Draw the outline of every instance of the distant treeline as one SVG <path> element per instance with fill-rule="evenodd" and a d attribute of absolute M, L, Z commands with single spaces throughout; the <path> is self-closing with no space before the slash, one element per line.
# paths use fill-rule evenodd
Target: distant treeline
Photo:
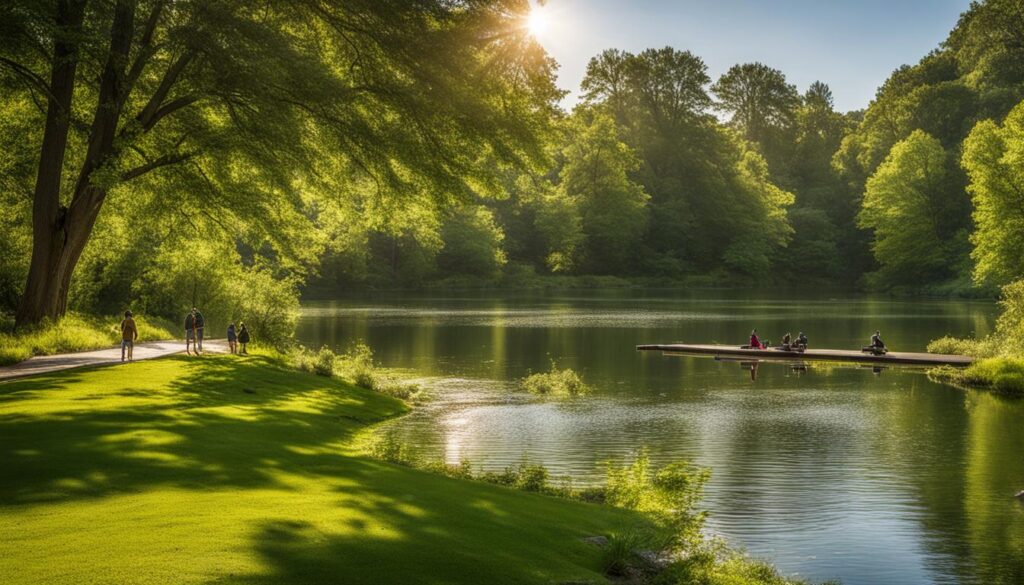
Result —
<path fill-rule="evenodd" d="M 943 44 L 915 65 L 896 69 L 865 111 L 836 113 L 828 85 L 817 81 L 801 93 L 782 72 L 760 63 L 737 64 L 713 83 L 700 56 L 670 47 L 633 54 L 610 48 L 591 60 L 582 84 L 583 103 L 554 121 L 557 131 L 549 144 L 551 166 L 536 172 L 507 171 L 500 196 L 453 207 L 404 210 L 402 221 L 360 232 L 330 250 L 314 282 L 320 290 L 356 285 L 416 285 L 447 278 L 452 282 L 504 278 L 510 285 L 532 274 L 606 275 L 686 279 L 699 274 L 720 282 L 825 281 L 883 289 L 946 292 L 989 291 L 1020 276 L 1024 267 L 1024 234 L 1015 222 L 1023 222 L 1022 207 L 998 205 L 1000 188 L 1009 199 L 1024 198 L 1024 179 L 1019 166 L 999 179 L 999 148 L 1019 153 L 1024 134 L 1007 115 L 1024 97 L 1024 5 L 1011 0 L 992 0 L 972 5 Z M 992 248 L 1016 245 L 1011 267 L 991 259 Z"/>

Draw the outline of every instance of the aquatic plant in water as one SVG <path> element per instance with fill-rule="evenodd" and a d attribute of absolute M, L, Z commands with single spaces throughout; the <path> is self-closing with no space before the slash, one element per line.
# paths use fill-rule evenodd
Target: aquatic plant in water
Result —
<path fill-rule="evenodd" d="M 580 375 L 570 368 L 559 369 L 553 361 L 550 372 L 532 374 L 520 381 L 520 387 L 532 394 L 558 396 L 578 396 L 588 394 L 592 389 L 582 379 Z"/>

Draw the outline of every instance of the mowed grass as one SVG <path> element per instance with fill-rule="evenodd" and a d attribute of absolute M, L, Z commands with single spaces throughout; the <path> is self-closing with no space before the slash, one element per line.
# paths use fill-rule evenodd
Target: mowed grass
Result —
<path fill-rule="evenodd" d="M 401 402 L 333 380 L 284 369 L 268 357 L 209 356 L 198 360 L 180 357 L 88 370 L 78 370 L 0 384 L 0 583 L 346 583 L 555 583 L 568 580 L 600 580 L 600 552 L 579 538 L 634 528 L 645 520 L 629 512 L 521 492 L 483 483 L 457 480 L 364 458 L 351 445 L 354 435 L 370 424 L 407 411 Z"/>

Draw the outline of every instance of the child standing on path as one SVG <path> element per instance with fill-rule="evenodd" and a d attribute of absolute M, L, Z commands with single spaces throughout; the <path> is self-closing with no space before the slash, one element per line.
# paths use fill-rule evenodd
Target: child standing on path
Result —
<path fill-rule="evenodd" d="M 137 326 L 133 318 L 133 313 L 129 310 L 124 312 L 124 318 L 120 324 L 120 328 L 122 337 L 121 348 L 122 350 L 121 361 L 124 362 L 126 358 L 126 350 L 127 352 L 127 361 L 133 361 L 133 345 L 138 336 Z"/>

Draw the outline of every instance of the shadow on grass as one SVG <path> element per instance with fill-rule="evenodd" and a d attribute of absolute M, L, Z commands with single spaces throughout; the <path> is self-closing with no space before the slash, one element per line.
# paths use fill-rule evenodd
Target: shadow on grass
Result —
<path fill-rule="evenodd" d="M 98 532 L 97 540 L 74 558 L 88 561 L 65 567 L 63 557 L 38 557 L 39 577 L 48 578 L 53 570 L 89 581 L 127 566 L 155 582 L 184 565 L 207 582 L 259 585 L 277 583 L 545 583 L 582 578 L 598 581 L 599 551 L 579 538 L 645 522 L 636 514 L 524 493 L 477 482 L 460 481 L 352 455 L 344 447 L 364 425 L 405 412 L 405 406 L 391 398 L 324 378 L 282 369 L 265 358 L 240 359 L 224 357 L 197 359 L 179 357 L 137 364 L 63 373 L 0 385 L 0 506 L 12 512 L 27 511 L 18 522 L 58 517 L 58 533 Z M 10 551 L 22 566 L 39 551 L 61 550 L 48 530 L 21 525 L 26 537 Z M 110 553 L 124 530 L 137 531 L 160 546 L 157 552 L 136 561 Z M 144 507 L 159 506 L 159 514 L 123 513 L 123 497 L 139 494 Z M 226 575 L 220 564 L 227 550 L 233 559 L 257 559 L 255 566 Z M 78 503 L 88 504 L 86 516 L 76 512 Z"/>
<path fill-rule="evenodd" d="M 159 369 L 151 378 L 133 376 L 141 364 L 50 375 L 0 385 L 0 456 L 5 468 L 0 478 L 0 503 L 11 505 L 138 491 L 154 485 L 189 487 L 261 487 L 278 483 L 271 472 L 285 465 L 313 473 L 338 463 L 343 457 L 335 446 L 346 442 L 365 424 L 403 413 L 405 406 L 386 397 L 331 381 L 278 368 L 262 357 L 249 360 L 172 358 L 152 364 Z"/>

